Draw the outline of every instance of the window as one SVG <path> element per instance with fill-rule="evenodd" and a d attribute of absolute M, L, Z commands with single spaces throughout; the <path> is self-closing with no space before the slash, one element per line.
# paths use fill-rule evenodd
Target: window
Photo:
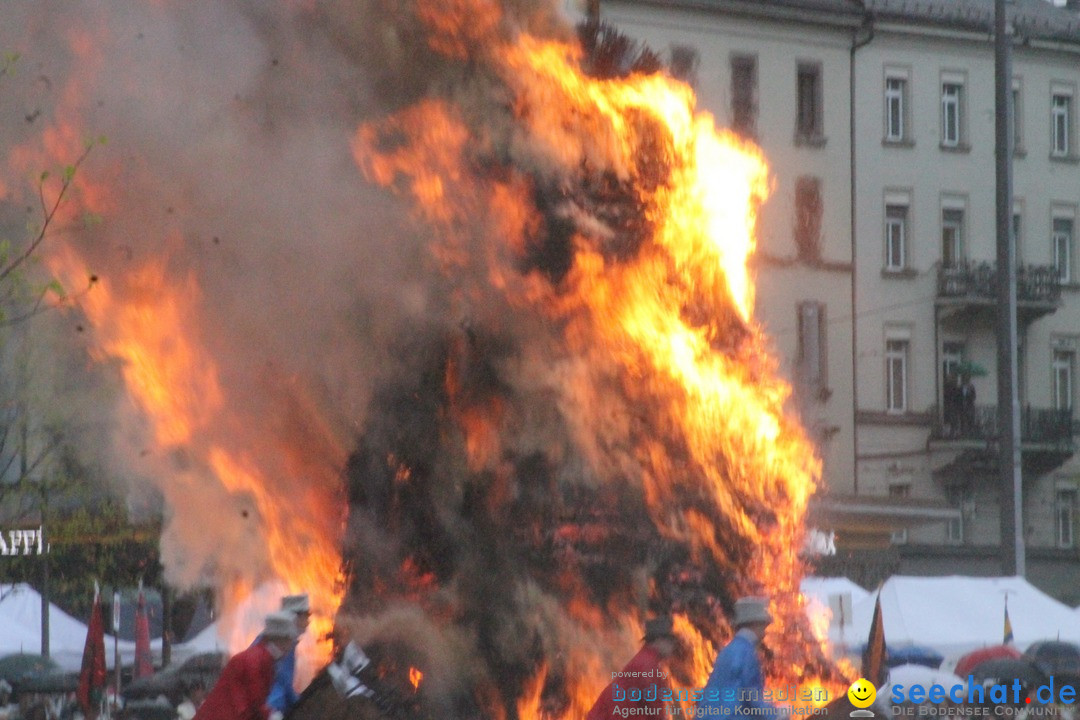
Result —
<path fill-rule="evenodd" d="M 953 486 L 947 489 L 947 500 L 949 505 L 959 511 L 959 517 L 947 521 L 946 532 L 947 541 L 954 543 L 962 543 L 964 539 L 964 520 L 971 504 L 971 492 L 967 487 L 959 486 Z"/>
<path fill-rule="evenodd" d="M 744 136 L 752 138 L 756 136 L 757 100 L 757 65 L 755 56 L 737 55 L 731 58 L 732 96 L 732 130 Z"/>
<path fill-rule="evenodd" d="M 958 378 L 960 366 L 964 359 L 965 353 L 965 343 L 960 341 L 944 341 L 942 345 L 942 370 L 944 378 Z"/>
<path fill-rule="evenodd" d="M 1022 214 L 1015 206 L 1012 218 L 1011 233 L 1016 255 L 1016 261 L 1018 265 L 1022 264 L 1023 253 L 1022 238 Z"/>
<path fill-rule="evenodd" d="M 905 106 L 907 86 L 906 79 L 898 77 L 887 77 L 885 88 L 885 141 L 898 142 L 905 140 Z"/>
<path fill-rule="evenodd" d="M 941 103 L 942 113 L 942 137 L 941 144 L 946 147 L 957 147 L 961 145 L 962 100 L 963 86 L 955 82 L 943 82 L 942 87 Z"/>
<path fill-rule="evenodd" d="M 670 71 L 673 77 L 683 81 L 689 85 L 694 86 L 696 82 L 696 73 L 699 61 L 699 55 L 696 49 L 690 46 L 674 45 L 671 49 Z"/>
<path fill-rule="evenodd" d="M 899 271 L 906 268 L 906 246 L 908 207 L 904 205 L 886 205 L 885 214 L 885 269 L 889 271 Z"/>
<path fill-rule="evenodd" d="M 807 388 L 816 389 L 824 388 L 826 384 L 826 340 L 825 305 L 817 302 L 802 302 L 797 305 L 798 321 L 798 372 L 800 380 Z"/>
<path fill-rule="evenodd" d="M 1053 219 L 1052 248 L 1054 265 L 1061 281 L 1066 283 L 1071 281 L 1071 261 L 1073 241 L 1073 219 L 1059 217 Z"/>
<path fill-rule="evenodd" d="M 794 237 L 798 256 L 801 260 L 813 262 L 820 260 L 821 252 L 820 245 L 823 204 L 821 194 L 821 183 L 819 178 L 811 176 L 802 176 L 796 179 L 795 196 L 796 213 L 795 222 Z"/>
<path fill-rule="evenodd" d="M 887 339 L 886 344 L 886 408 L 888 412 L 898 413 L 907 411 L 907 370 L 909 347 L 909 341 L 905 339 Z"/>
<path fill-rule="evenodd" d="M 962 435 L 966 429 L 973 425 L 970 416 L 974 411 L 969 412 L 965 409 L 963 388 L 960 373 L 966 350 L 964 341 L 946 340 L 942 342 L 941 354 L 942 374 L 940 380 L 940 404 L 943 429 L 948 437 L 954 437 Z"/>
<path fill-rule="evenodd" d="M 1054 407 L 1059 410 L 1071 410 L 1073 399 L 1073 379 L 1075 360 L 1075 352 L 1067 350 L 1054 350 L 1052 364 Z"/>
<path fill-rule="evenodd" d="M 1055 507 L 1056 529 L 1056 539 L 1058 548 L 1074 548 L 1074 509 L 1076 502 L 1077 490 L 1069 488 L 1059 488 L 1056 492 Z"/>
<path fill-rule="evenodd" d="M 799 63 L 797 70 L 797 106 L 796 133 L 798 137 L 807 138 L 821 138 L 823 134 L 822 79 L 822 69 L 820 64 L 808 63 Z"/>
<path fill-rule="evenodd" d="M 893 483 L 888 486 L 888 494 L 890 498 L 902 499 L 911 497 L 911 485 L 908 483 Z M 891 542 L 895 544 L 905 544 L 908 540 L 908 532 L 907 528 L 901 528 L 891 531 Z"/>
<path fill-rule="evenodd" d="M 1014 78 L 1011 91 L 1012 107 L 1012 111 L 1014 152 L 1023 152 L 1023 109 L 1021 87 L 1020 79 Z"/>
<path fill-rule="evenodd" d="M 942 262 L 944 266 L 949 267 L 956 266 L 962 260 L 963 243 L 964 210 L 955 208 L 944 208 L 942 212 Z"/>
<path fill-rule="evenodd" d="M 1070 130 L 1071 108 L 1071 97 L 1061 94 L 1053 94 L 1051 106 L 1052 128 L 1052 155 L 1057 157 L 1068 156 L 1070 151 Z"/>

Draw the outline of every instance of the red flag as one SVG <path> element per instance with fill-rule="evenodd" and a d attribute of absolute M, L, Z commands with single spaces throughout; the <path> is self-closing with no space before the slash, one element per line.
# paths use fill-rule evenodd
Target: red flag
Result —
<path fill-rule="evenodd" d="M 95 595 L 84 650 L 77 692 L 77 697 L 79 704 L 87 718 L 96 718 L 107 683 L 107 674 L 104 641 L 104 627 L 99 593 L 95 586 Z"/>
<path fill-rule="evenodd" d="M 862 677 L 873 683 L 875 687 L 881 687 L 885 683 L 887 671 L 886 654 L 886 646 L 879 592 L 876 601 L 869 636 L 862 660 Z"/>
<path fill-rule="evenodd" d="M 134 678 L 151 677 L 154 673 L 150 646 L 149 625 L 144 594 L 140 586 L 136 608 L 135 621 L 135 659 Z"/>

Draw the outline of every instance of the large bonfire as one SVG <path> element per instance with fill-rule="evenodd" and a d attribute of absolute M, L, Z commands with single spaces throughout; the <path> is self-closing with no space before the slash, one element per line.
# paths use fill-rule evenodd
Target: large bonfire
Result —
<path fill-rule="evenodd" d="M 675 685 L 700 687 L 728 630 L 726 614 L 741 593 L 768 593 L 780 622 L 768 642 L 772 683 L 804 685 L 829 673 L 805 620 L 797 590 L 805 508 L 820 474 L 811 443 L 784 409 L 788 394 L 754 316 L 754 285 L 748 271 L 757 209 L 767 195 L 767 166 L 757 149 L 726 132 L 645 54 L 635 65 L 614 36 L 590 24 L 575 35 L 548 5 L 470 0 L 374 2 L 223 3 L 212 11 L 164 1 L 125 11 L 86 1 L 61 20 L 40 7 L 2 10 L 62 49 L 38 62 L 49 84 L 47 111 L 10 139 L 9 167 L 18 172 L 77 156 L 85 133 L 106 133 L 111 141 L 77 172 L 68 211 L 102 218 L 49 241 L 49 267 L 72 287 L 92 272 L 98 280 L 77 302 L 88 323 L 87 352 L 124 380 L 112 441 L 125 476 L 155 484 L 167 503 L 166 571 L 175 584 L 214 583 L 225 610 L 270 606 L 281 592 L 309 591 L 319 618 L 305 646 L 309 674 L 329 658 L 331 626 L 405 668 L 433 717 L 580 719 L 609 677 L 637 648 L 645 618 L 672 612 L 687 650 L 674 661 Z M 233 623 L 233 646 L 248 643 L 251 626 Z M 41 91 L 30 79 L 13 85 L 15 94 Z M 139 43 L 154 40 L 167 57 L 156 58 Z"/>

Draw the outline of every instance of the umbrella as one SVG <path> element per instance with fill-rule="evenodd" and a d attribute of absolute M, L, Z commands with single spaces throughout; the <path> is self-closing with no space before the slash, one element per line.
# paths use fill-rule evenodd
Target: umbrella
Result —
<path fill-rule="evenodd" d="M 903 665 L 919 665 L 929 668 L 939 668 L 944 659 L 944 655 L 929 647 L 914 645 L 899 646 L 887 645 L 886 650 L 885 663 L 887 667 L 891 668 Z M 854 649 L 860 655 L 865 654 L 866 644 L 864 643 Z"/>
<path fill-rule="evenodd" d="M 75 672 L 66 672 L 58 671 L 27 675 L 12 683 L 14 690 L 19 693 L 65 694 L 75 692 L 79 682 L 79 674 Z"/>
<path fill-rule="evenodd" d="M 939 668 L 944 658 L 942 654 L 928 647 L 911 645 L 904 647 L 887 647 L 886 662 L 889 667 L 895 667 L 903 665 L 918 665 L 934 669 Z"/>
<path fill-rule="evenodd" d="M 936 684 L 946 689 L 946 694 L 949 689 L 957 685 L 964 685 L 965 681 L 951 673 L 916 664 L 905 664 L 890 669 L 885 685 L 877 691 L 879 697 L 891 698 L 893 694 L 893 688 L 897 686 L 903 686 L 904 692 L 913 685 L 919 685 L 925 688 L 929 688 Z"/>
<path fill-rule="evenodd" d="M 38 675 L 60 671 L 59 665 L 51 659 L 40 655 L 23 653 L 17 653 L 0 658 L 0 678 L 12 683 L 26 676 Z"/>
<path fill-rule="evenodd" d="M 198 679 L 207 688 L 212 687 L 221 672 L 225 661 L 224 654 L 215 652 L 195 655 L 178 665 L 173 665 L 152 676 L 134 680 L 126 685 L 121 692 L 126 700 L 152 699 L 164 695 L 178 704 L 182 697 L 185 683 Z"/>
<path fill-rule="evenodd" d="M 954 371 L 959 376 L 980 377 L 988 375 L 988 371 L 984 367 L 979 364 L 969 360 L 963 360 L 955 366 Z"/>
<path fill-rule="evenodd" d="M 971 651 L 958 659 L 954 671 L 957 676 L 966 677 L 978 664 L 991 660 L 1005 658 L 1018 658 L 1022 655 L 1016 648 L 1010 645 L 994 645 Z"/>
<path fill-rule="evenodd" d="M 1023 656 L 1029 658 L 1045 675 L 1056 676 L 1080 677 L 1080 647 L 1068 642 L 1052 640 L 1033 643 L 1025 652 Z"/>
<path fill-rule="evenodd" d="M 972 668 L 969 674 L 978 682 L 991 680 L 1006 684 L 1012 684 L 1005 681 L 1018 680 L 1025 687 L 1044 684 L 1048 681 L 1047 677 L 1030 659 L 1022 657 L 1001 657 L 983 661 Z"/>

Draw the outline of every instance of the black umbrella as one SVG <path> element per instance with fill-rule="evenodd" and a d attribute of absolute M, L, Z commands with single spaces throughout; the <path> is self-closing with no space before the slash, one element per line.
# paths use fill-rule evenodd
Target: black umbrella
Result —
<path fill-rule="evenodd" d="M 997 684 L 1011 685 L 1012 680 L 1019 680 L 1022 686 L 1027 687 L 1037 686 L 1047 682 L 1048 678 L 1028 657 L 1012 658 L 1005 657 L 987 660 L 977 664 L 969 673 L 978 684 L 990 680 Z"/>
<path fill-rule="evenodd" d="M 51 659 L 38 654 L 18 653 L 0 657 L 0 678 L 10 683 L 17 681 L 26 676 L 36 676 L 60 671 L 59 665 Z"/>
<path fill-rule="evenodd" d="M 1053 640 L 1035 642 L 1024 652 L 1024 657 L 1029 658 L 1046 676 L 1080 678 L 1080 647 L 1068 642 Z"/>
<path fill-rule="evenodd" d="M 61 694 L 73 692 L 77 689 L 79 682 L 79 672 L 72 672 L 55 671 L 36 674 L 25 675 L 12 683 L 15 693 L 28 693 Z"/>
<path fill-rule="evenodd" d="M 163 695 L 178 703 L 182 697 L 187 682 L 198 681 L 207 689 L 214 685 L 224 665 L 224 655 L 216 651 L 192 656 L 180 664 L 171 666 L 151 676 L 134 680 L 125 686 L 122 691 L 125 700 L 151 699 Z"/>

